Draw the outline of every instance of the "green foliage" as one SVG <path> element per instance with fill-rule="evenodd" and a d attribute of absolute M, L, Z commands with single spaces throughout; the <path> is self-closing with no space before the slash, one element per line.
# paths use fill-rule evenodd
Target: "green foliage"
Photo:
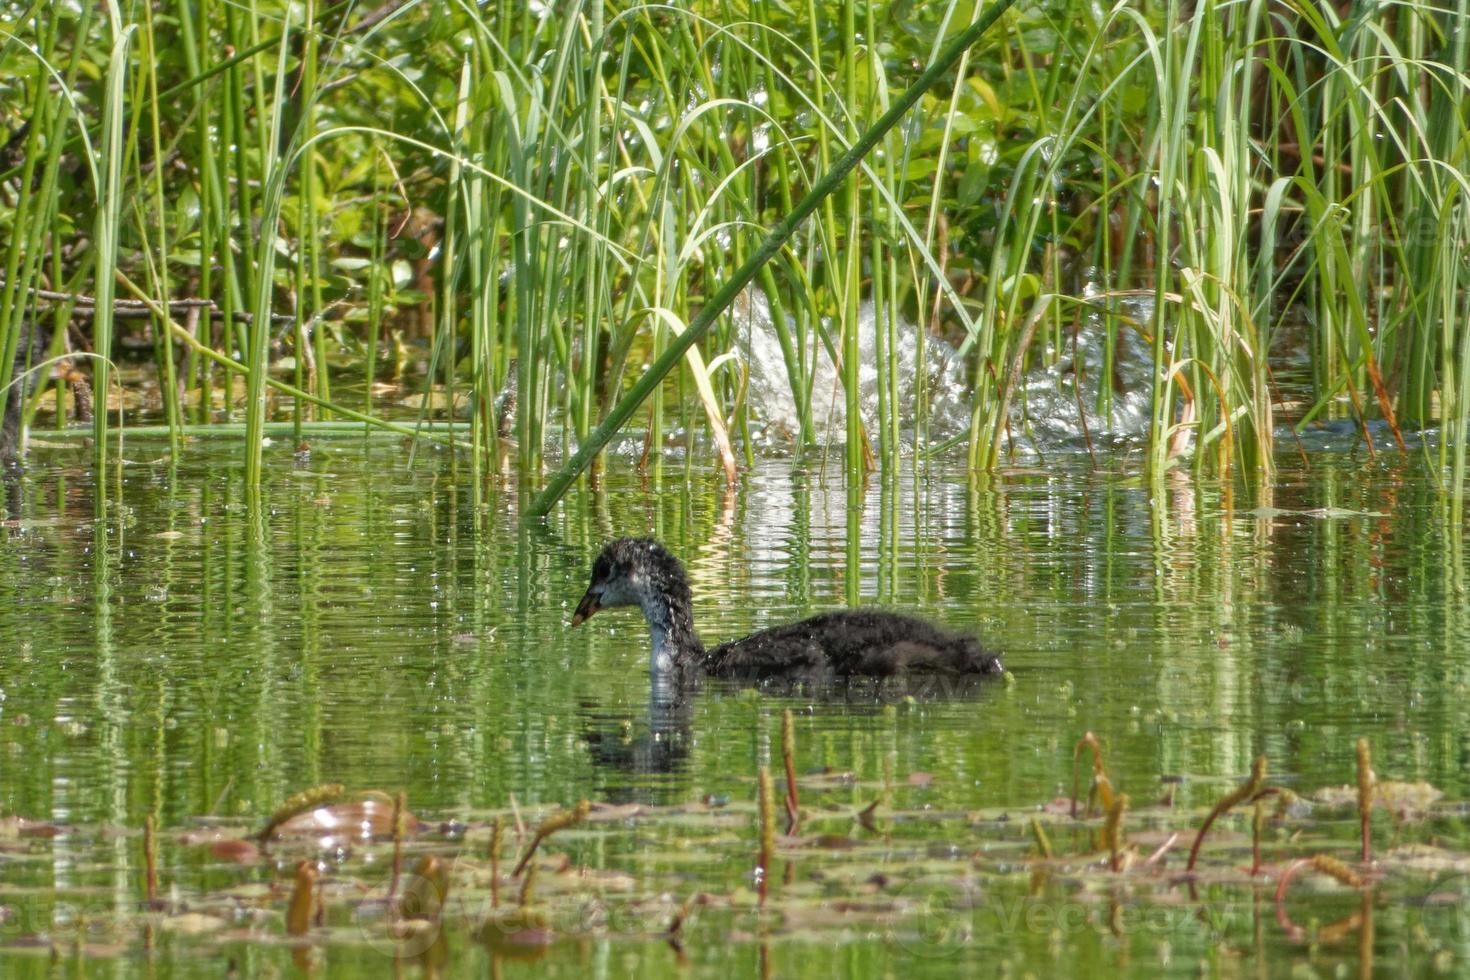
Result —
<path fill-rule="evenodd" d="M 350 403 L 382 416 L 372 385 L 398 371 L 383 355 L 415 349 L 441 399 L 422 399 L 420 413 L 467 406 L 477 471 L 513 436 L 518 469 L 537 475 L 547 448 L 574 446 L 865 127 L 979 13 L 974 3 L 628 5 L 594 0 L 568 7 L 415 3 L 391 5 L 203 1 L 126 6 L 11 4 L 4 12 L 0 115 L 11 137 L 0 154 L 1 384 L 8 380 L 24 319 L 69 317 L 68 304 L 39 298 L 33 289 L 155 302 L 153 321 L 118 321 L 119 338 L 152 337 L 168 424 L 212 421 L 212 404 L 248 421 L 253 461 L 267 417 L 326 418 Z M 973 383 L 972 467 L 993 468 L 1004 455 L 1020 377 L 1065 357 L 1079 328 L 1099 335 L 1109 376 L 1120 344 L 1152 350 L 1150 461 L 1156 474 L 1178 464 L 1269 479 L 1278 406 L 1272 352 L 1302 323 L 1312 390 L 1301 423 L 1326 415 L 1387 419 L 1386 433 L 1444 421 L 1440 460 L 1463 486 L 1470 401 L 1465 204 L 1470 76 L 1466 6 L 1199 4 L 1035 5 L 1015 8 L 877 149 L 754 282 L 771 307 L 800 421 L 799 444 L 813 445 L 812 382 L 819 360 L 840 360 L 849 406 L 857 404 L 856 304 L 870 299 L 879 310 L 879 432 L 867 433 L 850 411 L 848 468 L 899 466 L 900 448 L 925 449 L 925 380 L 897 378 L 892 353 L 900 319 L 922 323 L 960 345 Z M 702 371 L 738 344 L 730 321 L 702 342 L 703 358 L 650 399 L 649 440 L 656 445 L 671 423 L 746 433 L 741 370 Z M 209 297 L 219 317 L 163 316 L 169 298 Z M 493 404 L 513 378 L 519 400 L 514 432 L 502 432 Z M 1122 302 L 1138 289 L 1153 294 L 1150 320 L 1130 325 Z M 898 431 L 897 404 L 921 405 L 916 433 Z M 104 353 L 110 337 L 103 316 L 84 330 Z M 1097 411 L 1110 412 L 1114 386 L 1102 384 Z"/>

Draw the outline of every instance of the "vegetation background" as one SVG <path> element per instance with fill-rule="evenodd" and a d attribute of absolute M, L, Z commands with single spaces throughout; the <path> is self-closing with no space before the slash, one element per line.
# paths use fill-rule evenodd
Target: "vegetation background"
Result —
<path fill-rule="evenodd" d="M 150 352 L 154 381 L 143 394 L 180 449 L 188 425 L 244 425 L 243 451 L 256 478 L 267 423 L 285 419 L 300 436 L 313 426 L 460 419 L 436 435 L 461 442 L 478 472 L 509 448 L 518 472 L 537 481 L 546 456 L 574 448 L 795 203 L 956 34 L 980 15 L 980 4 L 856 3 L 521 4 L 304 2 L 50 3 L 5 3 L 0 52 L 0 175 L 2 383 L 37 360 L 26 324 L 51 327 L 50 356 L 87 350 L 99 405 L 136 404 L 109 379 L 131 350 Z M 995 467 L 1025 409 L 1014 402 L 1019 378 L 1039 365 L 1066 366 L 1082 335 L 1102 350 L 1099 413 L 1127 382 L 1148 388 L 1150 472 L 1181 465 L 1269 482 L 1277 423 L 1352 416 L 1370 444 L 1404 445 L 1403 431 L 1443 422 L 1443 439 L 1423 441 L 1430 466 L 1458 495 L 1464 479 L 1470 364 L 1467 324 L 1467 2 L 1176 2 L 1113 5 L 1066 2 L 1014 6 L 921 101 L 752 283 L 768 304 L 798 416 L 794 442 L 813 446 L 813 377 L 823 359 L 839 364 L 847 401 L 846 460 L 851 474 L 964 442 L 972 470 Z M 699 427 L 732 473 L 737 447 L 751 455 L 745 357 L 728 315 L 649 401 L 647 441 Z M 963 440 L 929 439 L 923 346 L 912 379 L 897 369 L 906 323 L 952 340 L 964 358 L 972 416 Z M 855 413 L 863 357 L 878 379 L 876 426 Z M 1146 352 L 1150 376 L 1127 381 L 1115 366 L 1125 344 Z M 861 303 L 876 309 L 876 342 L 860 347 L 856 326 Z M 116 413 L 95 413 L 99 466 Z M 900 425 L 899 404 L 919 403 L 913 423 Z M 401 383 L 418 392 L 406 414 Z M 509 390 L 518 410 L 496 410 Z M 48 396 L 36 385 L 28 414 Z"/>

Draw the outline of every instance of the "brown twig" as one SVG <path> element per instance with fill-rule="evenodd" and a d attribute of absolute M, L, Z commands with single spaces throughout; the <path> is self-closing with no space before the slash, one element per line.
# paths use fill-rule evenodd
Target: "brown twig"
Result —
<path fill-rule="evenodd" d="M 1276 915 L 1278 923 L 1287 934 L 1295 941 L 1300 941 L 1304 934 L 1303 930 L 1292 922 L 1286 910 L 1284 899 L 1289 883 L 1299 870 L 1312 862 L 1307 858 L 1299 858 L 1287 866 L 1282 873 L 1274 897 Z"/>
<path fill-rule="evenodd" d="M 315 901 L 315 888 L 318 877 L 318 873 L 313 863 L 308 860 L 302 860 L 296 867 L 294 883 L 288 906 L 286 919 L 287 933 L 292 936 L 303 936 L 309 931 Z"/>
<path fill-rule="evenodd" d="M 1255 760 L 1250 777 L 1245 783 L 1218 801 L 1205 820 L 1198 832 L 1192 847 L 1187 865 L 1187 870 L 1193 871 L 1203 841 L 1210 827 L 1217 818 L 1239 803 L 1252 797 L 1260 790 L 1265 778 L 1267 763 L 1266 757 L 1262 755 Z"/>
<path fill-rule="evenodd" d="M 1358 783 L 1361 835 L 1361 860 L 1365 865 L 1371 862 L 1370 814 L 1372 806 L 1375 777 L 1371 767 L 1371 755 L 1368 741 L 1364 738 L 1359 738 L 1356 747 L 1357 753 Z"/>
<path fill-rule="evenodd" d="M 531 860 L 540 843 L 552 834 L 581 822 L 590 813 L 590 802 L 582 799 L 570 810 L 559 812 L 545 819 L 538 827 L 531 841 L 521 859 L 510 877 L 518 877 Z"/>
<path fill-rule="evenodd" d="M 388 914 L 396 919 L 396 899 L 402 867 L 403 821 L 402 817 L 406 801 L 404 792 L 400 791 L 395 797 L 391 821 L 391 829 L 393 837 L 393 856 L 389 889 L 387 898 Z"/>
<path fill-rule="evenodd" d="M 498 815 L 493 820 L 491 826 L 491 835 L 489 847 L 489 857 L 491 872 L 490 893 L 492 909 L 499 907 L 499 878 L 500 854 L 503 832 L 503 823 Z"/>
<path fill-rule="evenodd" d="M 1084 748 L 1089 748 L 1092 753 L 1094 779 L 1088 798 L 1088 812 L 1090 816 L 1093 799 L 1097 795 L 1101 795 L 1104 812 L 1111 810 L 1113 803 L 1113 798 L 1111 784 L 1105 773 L 1101 747 L 1099 741 L 1093 732 L 1087 731 L 1074 748 L 1074 764 L 1071 803 L 1071 817 L 1077 818 L 1077 804 L 1079 796 L 1079 765 L 1081 753 Z"/>
<path fill-rule="evenodd" d="M 511 808 L 517 842 L 525 839 L 526 831 L 517 800 L 513 793 L 509 795 L 509 803 Z"/>
<path fill-rule="evenodd" d="M 1263 803 L 1266 798 L 1275 797 L 1277 801 L 1275 818 L 1280 819 L 1285 817 L 1292 803 L 1297 800 L 1297 795 L 1290 790 L 1280 787 L 1266 786 L 1247 801 L 1255 807 L 1255 813 L 1253 817 L 1253 858 L 1252 875 L 1258 874 L 1261 866 L 1260 849 L 1260 841 L 1266 817 Z"/>
<path fill-rule="evenodd" d="M 1124 854 L 1123 846 L 1124 836 L 1122 819 L 1128 804 L 1128 794 L 1118 794 L 1108 812 L 1104 831 L 1104 835 L 1110 854 L 1110 866 L 1115 873 L 1122 870 Z"/>
<path fill-rule="evenodd" d="M 674 915 L 665 933 L 665 939 L 680 959 L 681 964 L 684 959 L 684 954 L 682 938 L 682 929 L 694 905 L 701 904 L 705 901 L 705 896 L 701 893 L 696 893 L 689 896 Z"/>
<path fill-rule="evenodd" d="M 775 821 L 774 791 L 772 778 L 768 767 L 762 766 L 759 771 L 758 782 L 758 800 L 759 846 L 757 862 L 758 886 L 758 902 L 762 908 L 766 901 L 771 869 L 774 857 Z"/>
<path fill-rule="evenodd" d="M 1283 871 L 1278 883 L 1274 898 L 1277 919 L 1283 930 L 1295 941 L 1300 942 L 1306 935 L 1305 930 L 1293 923 L 1286 910 L 1285 897 L 1291 881 L 1301 869 L 1309 865 L 1319 872 L 1333 878 L 1345 886 L 1360 890 L 1365 887 L 1365 880 L 1341 861 L 1328 855 L 1321 854 L 1308 858 L 1301 858 L 1294 861 Z"/>
<path fill-rule="evenodd" d="M 1179 837 L 1179 832 L 1173 832 L 1170 835 L 1143 863 L 1145 867 L 1155 867 L 1175 845 Z"/>
<path fill-rule="evenodd" d="M 799 801 L 794 764 L 795 741 L 793 712 L 789 709 L 785 709 L 783 715 L 783 723 L 782 727 L 783 739 L 782 751 L 786 782 L 786 794 L 785 807 L 788 819 L 786 832 L 789 837 L 798 833 L 800 824 Z"/>
<path fill-rule="evenodd" d="M 33 298 L 50 302 L 69 303 L 75 306 L 72 315 L 89 315 L 95 312 L 97 298 L 85 294 L 65 292 L 26 286 L 26 291 Z M 220 320 L 226 319 L 225 311 L 221 310 L 214 301 L 206 298 L 168 299 L 166 307 L 170 314 L 186 314 L 192 310 L 200 310 L 208 313 L 211 319 Z M 149 318 L 162 304 L 138 299 L 117 298 L 112 301 L 113 317 L 128 319 Z M 234 322 L 249 323 L 254 321 L 254 315 L 245 311 L 233 311 L 229 318 Z M 272 323 L 292 323 L 297 318 L 288 314 L 271 314 Z M 4 280 L 0 280 L 0 289 L 5 286 Z"/>
<path fill-rule="evenodd" d="M 1253 877 L 1259 874 L 1262 865 L 1261 856 L 1261 838 L 1264 825 L 1264 804 L 1259 793 L 1253 802 L 1252 831 L 1252 860 L 1251 873 Z"/>
<path fill-rule="evenodd" d="M 518 899 L 518 908 L 525 909 L 530 905 L 534 894 L 534 886 L 536 878 L 536 867 L 533 863 L 528 869 L 522 883 Z"/>

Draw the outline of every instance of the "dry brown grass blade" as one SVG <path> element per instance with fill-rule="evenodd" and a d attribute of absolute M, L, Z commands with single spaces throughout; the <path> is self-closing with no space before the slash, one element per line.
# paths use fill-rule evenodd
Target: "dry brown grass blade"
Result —
<path fill-rule="evenodd" d="M 783 714 L 782 735 L 782 751 L 787 793 L 785 803 L 788 820 L 786 834 L 791 837 L 799 832 L 800 822 L 799 799 L 794 765 L 795 741 L 793 712 L 786 708 Z"/>
<path fill-rule="evenodd" d="M 1203 823 L 1191 848 L 1187 869 L 1193 871 L 1204 839 L 1208 831 L 1217 818 L 1241 802 L 1253 797 L 1262 789 L 1267 769 L 1266 756 L 1262 755 L 1255 760 L 1250 778 L 1239 787 L 1218 801 Z"/>
<path fill-rule="evenodd" d="M 759 848 L 757 862 L 759 877 L 758 893 L 760 906 L 764 906 L 766 900 L 775 847 L 775 810 L 773 781 L 768 767 L 762 766 L 759 771 L 758 788 Z"/>
<path fill-rule="evenodd" d="M 511 878 L 518 877 L 531 860 L 540 844 L 547 838 L 557 832 L 579 823 L 586 818 L 590 811 L 590 802 L 584 799 L 580 801 L 571 809 L 554 814 L 544 820 L 537 829 L 525 852 L 512 873 Z"/>
<path fill-rule="evenodd" d="M 1373 802 L 1373 791 L 1376 780 L 1371 767 L 1371 754 L 1369 744 L 1365 738 L 1359 738 L 1356 745 L 1358 786 L 1361 834 L 1361 859 L 1365 865 L 1371 862 L 1370 815 Z"/>
<path fill-rule="evenodd" d="M 302 860 L 296 867 L 294 883 L 287 910 L 286 923 L 288 935 L 297 937 L 305 935 L 309 930 L 316 903 L 315 891 L 319 873 L 311 861 Z"/>
<path fill-rule="evenodd" d="M 1079 768 L 1081 754 L 1084 748 L 1091 750 L 1093 767 L 1093 782 L 1088 795 L 1088 815 L 1090 815 L 1094 798 L 1100 797 L 1104 812 L 1111 811 L 1114 802 L 1111 783 L 1106 775 L 1100 742 L 1092 731 L 1087 731 L 1074 748 L 1073 782 L 1071 800 L 1071 816 L 1076 819 L 1080 777 Z"/>
<path fill-rule="evenodd" d="M 1110 854 L 1110 867 L 1115 872 L 1122 870 L 1124 856 L 1124 842 L 1123 817 L 1128 804 L 1128 794 L 1118 794 L 1108 812 L 1104 832 L 1105 842 Z"/>

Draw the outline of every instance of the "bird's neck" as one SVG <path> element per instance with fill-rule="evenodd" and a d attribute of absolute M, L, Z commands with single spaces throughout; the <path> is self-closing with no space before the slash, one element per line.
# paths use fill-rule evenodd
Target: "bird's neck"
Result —
<path fill-rule="evenodd" d="M 691 603 L 687 598 L 662 594 L 648 597 L 641 604 L 650 632 L 651 650 L 651 671 L 655 676 L 702 661 L 705 651 L 693 625 Z"/>

